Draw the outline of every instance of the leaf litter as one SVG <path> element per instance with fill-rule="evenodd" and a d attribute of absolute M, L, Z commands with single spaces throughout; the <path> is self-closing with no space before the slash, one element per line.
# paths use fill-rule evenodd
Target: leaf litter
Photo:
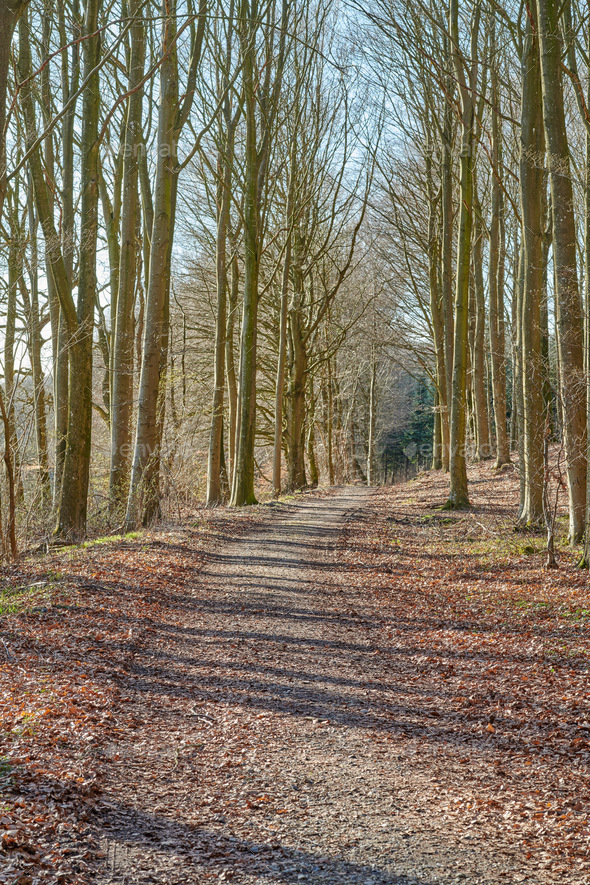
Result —
<path fill-rule="evenodd" d="M 197 525 L 169 526 L 137 537 L 26 560 L 4 571 L 5 596 L 18 597 L 1 621 L 0 883 L 73 882 L 359 882 L 590 882 L 590 716 L 588 692 L 590 602 L 587 573 L 576 570 L 574 555 L 562 549 L 557 572 L 543 569 L 542 539 L 532 538 L 533 554 L 523 552 L 523 538 L 509 533 L 517 494 L 517 477 L 482 466 L 471 468 L 473 509 L 465 514 L 441 514 L 447 480 L 438 474 L 422 475 L 409 484 L 343 496 L 321 493 L 268 508 L 200 514 Z M 35 586 L 19 596 L 5 590 Z"/>

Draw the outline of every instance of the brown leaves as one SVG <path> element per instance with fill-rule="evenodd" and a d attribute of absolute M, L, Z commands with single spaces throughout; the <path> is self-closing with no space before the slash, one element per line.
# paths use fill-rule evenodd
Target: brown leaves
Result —
<path fill-rule="evenodd" d="M 589 804 L 583 797 L 589 790 L 590 735 L 583 726 L 589 721 L 588 674 L 590 670 L 590 596 L 587 574 L 577 570 L 574 553 L 561 552 L 559 572 L 545 572 L 542 555 L 522 557 L 511 528 L 517 500 L 517 478 L 511 474 L 495 477 L 485 466 L 471 469 L 474 510 L 457 520 L 440 519 L 436 509 L 444 500 L 448 480 L 439 473 L 423 475 L 410 484 L 379 491 L 346 537 L 350 581 L 366 601 L 365 616 L 369 613 L 381 623 L 384 668 L 396 690 L 396 703 L 417 711 L 414 728 L 425 760 L 444 759 L 449 771 L 455 771 L 453 808 L 483 820 L 497 818 L 499 831 L 511 829 L 533 858 L 550 855 L 552 862 L 582 863 L 577 881 L 582 881 L 590 853 Z M 421 730 L 424 715 L 436 716 L 438 727 Z"/>

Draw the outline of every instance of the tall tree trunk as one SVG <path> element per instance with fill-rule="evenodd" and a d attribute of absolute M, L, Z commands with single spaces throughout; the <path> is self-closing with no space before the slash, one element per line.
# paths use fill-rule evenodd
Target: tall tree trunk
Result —
<path fill-rule="evenodd" d="M 258 149 L 256 103 L 257 78 L 256 73 L 256 28 L 257 8 L 255 2 L 249 9 L 249 4 L 243 0 L 240 7 L 243 19 L 240 37 L 242 48 L 244 107 L 246 133 L 245 156 L 244 229 L 244 284 L 240 352 L 240 366 L 236 455 L 231 502 L 233 506 L 256 504 L 254 486 L 254 460 L 256 417 L 256 397 L 259 263 L 260 259 L 259 179 L 262 159 Z"/>
<path fill-rule="evenodd" d="M 160 94 L 158 128 L 158 151 L 154 197 L 153 226 L 150 239 L 149 278 L 145 315 L 135 443 L 126 518 L 126 528 L 133 529 L 140 523 L 150 524 L 159 512 L 158 463 L 158 411 L 160 370 L 165 305 L 169 282 L 169 264 L 168 260 L 173 229 L 174 193 L 177 183 L 175 125 L 178 107 L 178 86 L 176 48 L 175 44 L 176 24 L 175 14 L 164 2 L 161 45 L 163 61 L 160 68 Z"/>
<path fill-rule="evenodd" d="M 289 284 L 291 268 L 294 186 L 295 182 L 295 140 L 293 139 L 290 155 L 289 177 L 286 210 L 286 220 L 287 236 L 283 266 L 281 288 L 278 355 L 275 394 L 274 427 L 273 464 L 273 495 L 278 498 L 281 488 L 281 455 L 283 439 L 283 410 L 287 345 L 287 330 L 289 299 Z"/>
<path fill-rule="evenodd" d="M 486 376 L 485 293 L 483 274 L 483 240 L 484 234 L 479 203 L 476 199 L 474 208 L 476 213 L 473 253 L 474 298 L 475 320 L 474 329 L 473 366 L 473 382 L 472 387 L 474 403 L 474 410 L 477 427 L 477 460 L 484 460 L 491 457 L 491 452 L 487 406 Z"/>
<path fill-rule="evenodd" d="M 545 411 L 543 400 L 543 385 L 544 371 L 541 342 L 541 304 L 544 274 L 543 257 L 543 242 L 545 223 L 545 200 L 542 193 L 546 186 L 544 169 L 545 143 L 543 127 L 539 45 L 536 21 L 528 20 L 522 62 L 522 86 L 520 188 L 524 269 L 522 301 L 518 318 L 522 355 L 522 419 L 523 437 L 521 470 L 524 476 L 523 496 L 518 523 L 526 526 L 543 524 L 544 518 L 543 500 Z"/>
<path fill-rule="evenodd" d="M 216 274 L 217 302 L 214 365 L 214 389 L 208 460 L 207 483 L 207 505 L 211 506 L 222 502 L 223 498 L 221 485 L 222 475 L 225 372 L 228 279 L 227 268 L 227 234 L 230 217 L 231 183 L 231 174 L 230 155 L 226 147 L 225 152 L 221 152 L 218 162 L 220 173 L 216 246 Z"/>
<path fill-rule="evenodd" d="M 226 370 L 228 394 L 228 477 L 230 489 L 232 488 L 235 464 L 237 416 L 238 395 L 237 378 L 234 351 L 234 335 L 235 321 L 238 309 L 239 287 L 239 266 L 236 247 L 232 237 L 231 245 L 232 251 L 229 293 L 229 307 L 227 319 L 226 346 Z"/>
<path fill-rule="evenodd" d="M 139 155 L 143 148 L 142 118 L 143 90 L 139 85 L 143 76 L 145 57 L 145 26 L 139 15 L 140 0 L 131 0 L 129 15 L 138 17 L 131 30 L 131 52 L 128 87 L 131 92 L 127 109 L 124 148 L 120 244 L 120 258 L 115 316 L 113 322 L 111 350 L 112 369 L 110 495 L 112 507 L 119 508 L 124 502 L 128 492 L 132 445 L 133 383 L 134 363 L 134 310 L 138 265 L 137 229 L 139 220 Z"/>
<path fill-rule="evenodd" d="M 444 466 L 448 470 L 449 458 L 449 413 L 447 393 L 448 384 L 446 360 L 446 316 L 452 309 L 445 302 L 449 295 L 439 291 L 439 273 L 440 253 L 439 232 L 437 228 L 437 216 L 432 178 L 432 161 L 431 150 L 426 150 L 426 174 L 428 194 L 428 208 L 429 276 L 430 304 L 436 363 L 436 423 L 440 428 L 440 451 L 435 453 L 433 461 L 433 470 Z M 446 259 L 443 255 L 443 291 L 445 285 L 444 280 L 447 272 L 444 267 Z M 446 220 L 443 216 L 443 227 Z"/>
<path fill-rule="evenodd" d="M 49 504 L 51 500 L 51 489 L 47 443 L 47 432 L 45 398 L 45 381 L 42 367 L 41 352 L 42 347 L 40 325 L 38 279 L 38 247 L 37 232 L 38 222 L 35 212 L 32 182 L 29 173 L 29 188 L 27 197 L 29 222 L 29 236 L 31 251 L 30 273 L 31 277 L 30 297 L 22 278 L 21 291 L 27 317 L 27 333 L 29 356 L 32 372 L 36 440 L 39 471 L 39 480 L 44 504 Z M 18 450 L 14 447 L 14 464 L 17 493 L 20 497 L 23 493 L 18 460 Z"/>
<path fill-rule="evenodd" d="M 15 477 L 15 495 L 22 501 L 24 494 L 19 462 L 16 429 L 15 384 L 15 341 L 17 310 L 17 294 L 19 282 L 23 276 L 21 232 L 18 225 L 18 204 L 11 214 L 11 238 L 8 251 L 8 281 L 6 315 L 6 323 L 4 333 L 4 378 L 5 406 L 7 421 L 6 427 L 8 434 L 7 445 L 12 454 L 12 465 Z"/>
<path fill-rule="evenodd" d="M 71 278 L 68 274 L 59 235 L 56 229 L 53 214 L 53 201 L 46 183 L 44 167 L 39 146 L 35 146 L 29 158 L 29 166 L 37 211 L 45 242 L 46 273 L 50 279 L 49 288 L 50 297 L 59 299 L 59 328 L 56 340 L 58 355 L 62 357 L 61 370 L 67 372 L 67 353 L 70 341 L 76 336 L 79 327 L 77 311 L 72 297 Z M 23 14 L 19 26 L 19 50 L 18 63 L 19 77 L 26 83 L 21 89 L 21 101 L 25 126 L 25 142 L 27 149 L 32 149 L 37 137 L 37 133 L 32 89 L 29 80 L 32 70 L 29 32 L 27 18 Z M 60 467 L 63 462 L 59 460 L 62 445 L 65 458 L 65 442 L 58 436 L 56 447 L 56 475 L 54 493 L 61 496 Z M 62 395 L 56 398 L 55 409 L 57 415 L 64 404 L 64 391 L 63 386 L 58 390 L 56 384 L 56 391 Z M 54 320 L 57 311 L 53 308 Z M 65 392 L 67 398 L 67 382 Z"/>
<path fill-rule="evenodd" d="M 580 567 L 590 568 L 590 126 L 586 128 L 585 160 L 586 164 L 585 173 L 585 215 L 584 238 L 585 302 L 585 314 L 586 394 L 587 422 L 587 468 L 586 491 L 586 517 L 584 551 L 580 563 Z M 590 106 L 590 81 L 589 79 L 587 95 L 587 106 Z M 590 30 L 588 36 L 587 48 L 590 49 Z"/>
<path fill-rule="evenodd" d="M 304 488 L 307 484 L 304 456 L 305 448 L 304 434 L 305 412 L 305 401 L 307 370 L 307 354 L 300 307 L 296 302 L 289 316 L 290 340 L 292 359 L 289 395 L 289 421 L 288 444 L 288 487 L 290 491 Z M 296 293 L 293 301 L 297 301 Z"/>
<path fill-rule="evenodd" d="M 503 170 L 502 132 L 500 122 L 500 97 L 497 66 L 493 62 L 491 70 L 492 156 L 492 200 L 489 245 L 489 324 L 492 386 L 496 455 L 494 467 L 497 469 L 510 462 L 510 450 L 506 412 L 507 397 L 506 392 L 506 367 L 504 310 L 505 246 L 504 205 L 501 177 Z M 496 37 L 495 24 L 492 24 L 491 45 L 491 55 L 494 60 L 496 56 Z"/>
<path fill-rule="evenodd" d="M 0 218 L 2 214 L 7 185 L 6 152 L 6 134 L 5 130 L 8 75 L 11 57 L 11 46 L 13 36 L 19 16 L 26 7 L 26 0 L 0 0 Z"/>
<path fill-rule="evenodd" d="M 374 348 L 372 348 L 370 368 L 369 391 L 369 409 L 368 432 L 367 469 L 367 485 L 372 486 L 374 482 L 375 450 L 376 397 L 376 361 Z"/>
<path fill-rule="evenodd" d="M 92 419 L 92 367 L 94 316 L 97 286 L 96 261 L 98 226 L 98 129 L 100 105 L 100 80 L 97 68 L 100 55 L 100 38 L 97 33 L 101 0 L 87 0 L 83 30 L 85 38 L 83 42 L 84 74 L 87 84 L 84 92 L 81 140 L 81 215 L 77 310 L 78 327 L 76 337 L 70 348 L 68 432 L 57 527 L 57 535 L 77 540 L 86 534 L 87 504 L 89 481 Z"/>
<path fill-rule="evenodd" d="M 445 104 L 442 140 L 441 189 L 441 270 L 441 303 L 444 325 L 444 347 L 445 363 L 447 424 L 450 432 L 450 410 L 452 399 L 452 384 L 454 357 L 453 351 L 454 323 L 453 292 L 453 196 L 452 151 L 454 111 L 451 105 L 451 99 L 454 92 L 454 78 L 448 76 L 447 81 L 447 100 Z M 443 459 L 443 469 L 449 470 L 450 439 Z M 447 52 L 450 61 L 450 52 L 447 48 Z"/>
<path fill-rule="evenodd" d="M 455 311 L 453 385 L 450 428 L 450 485 L 448 506 L 452 508 L 469 507 L 466 462 L 467 389 L 469 276 L 471 259 L 471 241 L 473 214 L 473 145 L 474 99 L 477 82 L 477 44 L 480 16 L 479 1 L 475 4 L 471 26 L 471 54 L 468 81 L 466 77 L 464 62 L 459 49 L 458 0 L 451 0 L 450 15 L 450 27 L 456 76 L 460 84 L 462 139 L 460 162 L 461 166 L 461 203 L 459 221 L 455 294 Z"/>
<path fill-rule="evenodd" d="M 64 284 L 67 288 L 67 296 L 71 301 L 74 267 L 75 215 L 74 175 L 75 170 L 74 133 L 77 116 L 77 101 L 72 99 L 78 89 L 80 74 L 80 44 L 81 26 L 79 0 L 74 0 L 70 14 L 72 23 L 71 34 L 67 32 L 64 0 L 58 0 L 58 15 L 60 39 L 63 47 L 72 39 L 71 49 L 62 51 L 62 101 L 64 105 L 72 100 L 63 119 L 61 205 L 62 209 L 61 242 L 64 282 L 54 281 L 54 273 L 49 270 L 56 261 L 52 243 L 45 238 L 45 262 L 48 269 L 48 288 L 52 315 L 54 400 L 55 462 L 53 498 L 55 508 L 59 505 L 65 457 L 68 421 L 69 345 L 74 332 L 63 304 L 64 296 L 57 287 Z M 53 194 L 49 191 L 50 212 L 53 219 Z M 36 191 L 36 201 L 39 205 Z"/>
<path fill-rule="evenodd" d="M 570 524 L 569 531 L 570 543 L 576 543 L 583 538 L 586 494 L 586 386 L 583 363 L 583 313 L 578 283 L 576 250 L 577 245 L 569 150 L 565 118 L 562 76 L 562 44 L 559 18 L 562 5 L 558 0 L 537 0 L 537 4 L 543 95 L 543 117 L 547 144 L 552 206 L 553 246 L 556 285 L 557 335 L 561 374 L 561 397 L 564 419 L 564 435 L 567 470 Z"/>

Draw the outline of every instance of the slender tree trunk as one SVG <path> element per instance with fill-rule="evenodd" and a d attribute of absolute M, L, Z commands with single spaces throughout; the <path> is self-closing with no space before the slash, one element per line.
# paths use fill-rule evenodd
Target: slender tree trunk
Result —
<path fill-rule="evenodd" d="M 367 484 L 371 487 L 374 483 L 374 468 L 375 430 L 376 408 L 376 363 L 375 354 L 373 348 L 371 357 L 370 370 L 369 393 L 369 410 L 368 433 L 367 471 Z"/>
<path fill-rule="evenodd" d="M 459 53 L 458 9 L 457 0 L 451 0 L 450 23 L 455 68 L 461 91 L 462 124 L 461 171 L 461 202 L 459 222 L 455 295 L 455 311 L 453 389 L 451 408 L 450 437 L 450 486 L 448 506 L 452 508 L 464 508 L 469 506 L 466 460 L 467 388 L 469 279 L 471 258 L 471 240 L 473 216 L 473 149 L 474 97 L 477 80 L 477 63 L 476 58 L 480 11 L 479 4 L 475 6 L 471 28 L 471 53 L 469 83 L 465 79 L 464 62 Z"/>
<path fill-rule="evenodd" d="M 561 373 L 561 397 L 564 419 L 564 435 L 567 469 L 571 543 L 578 543 L 583 536 L 584 528 L 586 493 L 586 388 L 583 363 L 583 314 L 578 282 L 576 249 L 577 245 L 569 149 L 565 118 L 562 76 L 562 45 L 559 17 L 562 4 L 556 0 L 537 0 L 537 4 L 543 95 L 543 115 L 547 144 L 552 206 L 553 248 L 556 286 L 557 334 Z"/>
<path fill-rule="evenodd" d="M 310 377 L 309 403 L 310 403 L 307 416 L 308 422 L 306 450 L 309 469 L 310 480 L 309 484 L 311 488 L 317 488 L 319 484 L 319 473 L 315 449 L 315 399 L 313 387 L 313 379 Z"/>
<path fill-rule="evenodd" d="M 63 281 L 61 267 L 56 278 L 51 268 L 56 265 L 55 244 L 45 236 L 45 262 L 48 269 L 48 289 L 52 305 L 52 333 L 54 337 L 53 367 L 54 391 L 55 462 L 53 496 L 54 508 L 59 506 L 65 457 L 68 421 L 69 381 L 69 345 L 75 330 L 64 307 L 65 296 L 71 301 L 74 268 L 75 214 L 74 176 L 75 157 L 74 152 L 74 133 L 77 116 L 77 101 L 73 101 L 63 118 L 62 157 L 62 188 L 61 195 L 62 217 L 61 256 L 63 263 Z M 81 26 L 79 0 L 73 0 L 71 12 L 72 29 L 68 34 L 63 0 L 59 0 L 58 7 L 59 30 L 61 43 L 63 47 L 73 38 L 71 49 L 62 51 L 62 100 L 65 105 L 78 90 L 80 76 L 80 45 L 77 38 L 81 36 Z M 49 195 L 50 213 L 53 220 L 53 196 L 50 191 Z M 59 292 L 60 285 L 66 286 L 66 294 Z M 39 212 L 39 201 L 36 188 L 36 201 Z M 40 218 L 44 233 L 43 218 Z"/>
<path fill-rule="evenodd" d="M 234 345 L 234 334 L 235 320 L 238 308 L 239 288 L 239 269 L 237 251 L 232 241 L 232 249 L 231 270 L 229 292 L 229 307 L 227 321 L 226 344 L 226 370 L 228 394 L 228 477 L 230 489 L 232 489 L 235 464 L 237 417 L 238 394 L 237 375 L 235 366 Z"/>
<path fill-rule="evenodd" d="M 137 282 L 138 260 L 137 230 L 139 218 L 139 155 L 143 148 L 142 118 L 143 92 L 139 85 L 143 76 L 145 57 L 145 26 L 139 15 L 139 0 L 133 0 L 129 8 L 129 15 L 138 17 L 131 30 L 131 52 L 128 89 L 133 91 L 129 98 L 125 131 L 122 192 L 122 208 L 120 242 L 120 259 L 118 277 L 118 290 L 112 335 L 111 358 L 112 366 L 110 491 L 111 505 L 116 508 L 124 504 L 128 491 L 132 444 L 133 384 L 134 364 L 134 308 Z"/>
<path fill-rule="evenodd" d="M 294 305 L 290 312 L 289 319 L 292 360 L 289 396 L 289 425 L 288 490 L 303 489 L 307 483 L 305 472 L 304 451 L 305 393 L 307 370 L 307 356 L 305 339 L 302 327 L 302 313 L 299 301 L 303 293 L 295 291 L 294 296 Z M 296 282 L 295 289 L 299 288 Z"/>
<path fill-rule="evenodd" d="M 240 353 L 240 369 L 236 455 L 231 502 L 233 506 L 256 504 L 254 488 L 254 461 L 256 418 L 256 397 L 259 263 L 260 259 L 259 208 L 259 178 L 261 159 L 257 144 L 256 95 L 256 54 L 255 29 L 256 9 L 248 10 L 244 1 L 241 6 L 244 19 L 241 36 L 242 50 L 245 127 L 246 127 L 244 216 L 244 283 Z"/>
<path fill-rule="evenodd" d="M 18 206 L 16 206 L 11 221 L 11 240 L 8 251 L 8 283 L 6 313 L 6 323 L 4 333 L 4 377 L 5 405 L 7 420 L 7 430 L 9 437 L 7 444 L 12 454 L 12 463 L 15 476 L 16 496 L 22 501 L 24 494 L 20 472 L 16 431 L 15 386 L 15 341 L 17 310 L 17 293 L 19 280 L 23 272 L 22 257 L 21 233 L 18 227 Z"/>
<path fill-rule="evenodd" d="M 127 530 L 135 528 L 140 523 L 151 524 L 159 510 L 158 465 L 158 408 L 160 389 L 161 352 L 164 327 L 164 313 L 168 287 L 170 245 L 173 232 L 174 191 L 177 184 L 175 126 L 178 102 L 177 62 L 175 45 L 176 23 L 175 16 L 166 3 L 162 8 L 164 17 L 162 24 L 162 52 L 163 60 L 160 70 L 160 95 L 158 129 L 158 152 L 154 198 L 153 225 L 150 238 L 149 279 L 146 306 L 134 452 L 126 519 Z"/>
<path fill-rule="evenodd" d="M 545 415 L 543 400 L 543 386 L 544 368 L 542 362 L 541 335 L 541 304 L 544 274 L 543 259 L 543 244 L 545 217 L 543 191 L 546 186 L 544 172 L 545 142 L 543 128 L 539 49 L 536 25 L 528 20 L 522 64 L 522 92 L 520 182 L 524 268 L 522 301 L 518 319 L 522 352 L 522 419 L 523 437 L 521 470 L 524 476 L 523 496 L 518 523 L 527 526 L 543 525 L 544 451 Z"/>
<path fill-rule="evenodd" d="M 85 77 L 88 81 L 84 92 L 81 140 L 81 216 L 77 311 L 78 327 L 76 337 L 70 348 L 69 400 L 68 431 L 57 528 L 57 535 L 77 540 L 86 534 L 87 504 L 89 481 L 92 419 L 92 359 L 95 303 L 97 286 L 96 261 L 98 226 L 98 129 L 100 105 L 100 80 L 97 68 L 100 55 L 100 39 L 97 33 L 101 0 L 88 0 L 85 13 L 83 51 Z"/>
<path fill-rule="evenodd" d="M 472 387 L 474 403 L 474 410 L 477 427 L 477 458 L 482 461 L 491 457 L 491 452 L 487 406 L 486 377 L 486 346 L 485 323 L 486 316 L 485 303 L 485 291 L 483 275 L 483 226 L 481 220 L 480 207 L 477 202 L 476 207 L 475 234 L 473 252 L 474 292 L 475 321 L 474 328 L 473 367 L 473 383 Z"/>
<path fill-rule="evenodd" d="M 441 256 L 442 274 L 441 301 L 444 326 L 444 343 L 446 390 L 446 422 L 450 430 L 450 408 L 452 400 L 452 384 L 454 357 L 453 351 L 454 323 L 453 290 L 453 185 L 452 166 L 453 110 L 451 106 L 451 98 L 454 91 L 453 80 L 450 76 L 447 80 L 448 97 L 445 104 L 442 143 L 441 189 L 441 221 L 442 227 L 441 244 L 442 252 Z M 449 452 L 448 449 L 442 463 L 445 471 L 449 471 Z"/>
<path fill-rule="evenodd" d="M 446 318 L 453 308 L 444 303 L 449 293 L 443 294 L 439 291 L 439 274 L 440 252 L 439 235 L 435 225 L 437 216 L 432 181 L 432 168 L 431 151 L 426 150 L 426 170 L 429 210 L 428 230 L 429 260 L 430 305 L 436 361 L 436 422 L 440 427 L 440 451 L 435 453 L 433 463 L 441 463 L 433 470 L 444 466 L 448 470 L 449 458 L 449 412 L 447 395 L 448 385 L 446 358 Z M 443 282 L 446 274 L 444 267 L 446 259 L 443 255 Z M 443 228 L 445 222 L 443 217 Z"/>
<path fill-rule="evenodd" d="M 283 411 L 287 342 L 287 331 L 289 292 L 289 282 L 291 269 L 293 206 L 295 175 L 295 152 L 293 143 L 291 150 L 289 178 L 286 211 L 287 238 L 285 249 L 281 288 L 281 299 L 278 356 L 275 395 L 273 463 L 273 495 L 278 498 L 281 488 L 281 456 L 283 437 Z"/>
<path fill-rule="evenodd" d="M 498 85 L 498 71 L 496 65 L 492 63 L 491 74 L 492 152 L 492 201 L 489 246 L 489 318 L 492 386 L 493 397 L 496 452 L 495 468 L 497 469 L 510 462 L 510 449 L 506 413 L 506 368 L 504 306 L 505 235 L 503 190 L 500 178 L 502 174 L 502 133 L 500 123 L 500 95 Z M 496 47 L 495 26 L 492 24 L 491 55 L 495 59 Z"/>
<path fill-rule="evenodd" d="M 220 174 L 216 247 L 216 271 L 217 303 L 214 366 L 214 392 L 208 458 L 207 487 L 207 505 L 211 506 L 222 502 L 221 471 L 223 456 L 223 435 L 226 338 L 227 330 L 227 290 L 228 286 L 227 263 L 227 232 L 230 218 L 231 178 L 230 154 L 226 146 L 226 156 L 221 152 L 218 163 Z"/>
<path fill-rule="evenodd" d="M 585 206 L 584 246 L 585 294 L 585 315 L 586 397 L 587 419 L 587 468 L 586 491 L 586 518 L 584 548 L 583 555 L 580 562 L 580 567 L 590 568 L 590 127 L 587 127 L 586 133 Z M 587 106 L 590 106 L 590 82 L 589 80 L 587 95 Z M 590 34 L 589 32 L 587 46 L 590 50 Z"/>
<path fill-rule="evenodd" d="M 38 280 L 38 250 L 37 231 L 38 221 L 35 214 L 32 182 L 29 174 L 29 192 L 27 196 L 29 223 L 29 235 L 31 250 L 31 282 L 30 297 L 23 282 L 21 290 L 27 317 L 28 347 L 32 373 L 37 454 L 39 469 L 39 480 L 44 504 L 49 504 L 51 500 L 51 482 L 50 484 L 45 397 L 45 381 L 42 367 Z M 17 448 L 13 446 L 16 485 L 18 497 L 24 496 Z M 6 399 L 10 410 L 10 399 Z"/>
<path fill-rule="evenodd" d="M 0 0 L 0 218 L 2 214 L 7 185 L 6 178 L 7 174 L 6 165 L 6 134 L 5 130 L 8 74 L 11 58 L 11 46 L 13 36 L 19 16 L 27 5 L 21 0 Z"/>
<path fill-rule="evenodd" d="M 327 404 L 327 431 L 326 435 L 327 441 L 327 454 L 329 478 L 329 483 L 332 487 L 335 483 L 335 475 L 333 445 L 333 405 L 332 366 L 332 362 L 329 357 L 326 362 L 327 375 L 326 382 Z"/>

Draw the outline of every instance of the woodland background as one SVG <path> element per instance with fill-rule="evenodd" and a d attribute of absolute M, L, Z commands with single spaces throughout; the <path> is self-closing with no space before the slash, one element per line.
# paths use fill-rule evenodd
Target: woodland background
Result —
<path fill-rule="evenodd" d="M 450 472 L 449 508 L 468 507 L 467 461 L 488 459 L 497 470 L 516 460 L 521 484 L 517 526 L 555 531 L 554 488 L 568 488 L 570 542 L 583 541 L 587 509 L 590 265 L 589 10 L 576 0 L 518 3 L 375 0 L 368 11 L 354 1 L 238 0 L 87 2 L 1 2 L 0 61 L 1 308 L 5 469 L 2 481 L 2 543 L 6 557 L 49 536 L 65 542 L 178 514 L 200 501 L 240 505 L 319 483 L 389 482 L 427 465 Z"/>

